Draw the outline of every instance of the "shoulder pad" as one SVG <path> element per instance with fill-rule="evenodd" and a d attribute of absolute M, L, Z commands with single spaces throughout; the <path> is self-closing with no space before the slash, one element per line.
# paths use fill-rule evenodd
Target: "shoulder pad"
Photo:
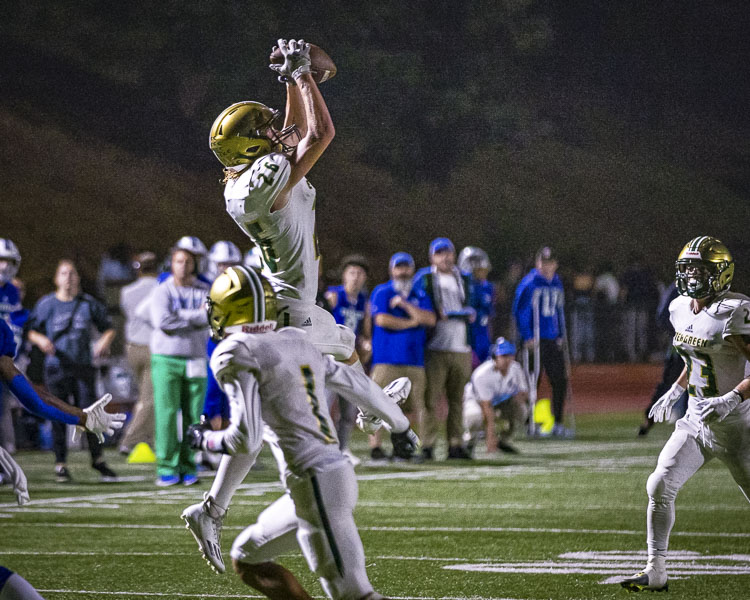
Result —
<path fill-rule="evenodd" d="M 211 370 L 218 381 L 223 375 L 230 374 L 234 371 L 241 370 L 252 370 L 257 369 L 257 362 L 254 358 L 247 345 L 235 335 L 221 342 L 214 351 L 210 361 Z"/>
<path fill-rule="evenodd" d="M 249 169 L 248 194 L 246 202 L 250 202 L 255 205 L 261 205 L 269 209 L 278 195 L 288 182 L 291 170 L 291 166 L 288 160 L 283 154 L 273 153 L 256 160 Z"/>

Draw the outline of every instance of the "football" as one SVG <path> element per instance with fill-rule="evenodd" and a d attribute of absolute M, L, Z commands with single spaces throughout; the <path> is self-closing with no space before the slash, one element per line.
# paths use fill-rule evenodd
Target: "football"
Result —
<path fill-rule="evenodd" d="M 334 77 L 337 72 L 336 66 L 327 53 L 317 45 L 310 44 L 310 52 L 312 75 L 316 83 L 320 84 Z M 283 61 L 283 57 L 279 49 L 275 48 L 269 58 L 271 64 L 281 64 Z"/>

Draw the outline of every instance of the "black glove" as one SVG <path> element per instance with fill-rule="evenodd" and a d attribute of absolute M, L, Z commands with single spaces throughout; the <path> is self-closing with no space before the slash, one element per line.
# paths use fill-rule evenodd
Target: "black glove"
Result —
<path fill-rule="evenodd" d="M 391 440 L 393 448 L 393 456 L 404 459 L 409 459 L 416 453 L 420 446 L 420 440 L 414 431 L 410 427 L 405 431 L 400 433 L 392 432 L 391 435 Z"/>
<path fill-rule="evenodd" d="M 202 418 L 201 423 L 191 424 L 188 428 L 186 434 L 191 448 L 197 450 L 203 450 L 203 441 L 204 433 L 211 430 L 210 424 L 206 421 Z"/>

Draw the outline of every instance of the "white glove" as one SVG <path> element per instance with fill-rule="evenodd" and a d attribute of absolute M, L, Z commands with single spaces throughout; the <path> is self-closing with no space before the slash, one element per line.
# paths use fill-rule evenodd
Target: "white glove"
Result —
<path fill-rule="evenodd" d="M 376 433 L 383 425 L 383 421 L 377 416 L 368 414 L 361 409 L 359 409 L 356 420 L 356 424 L 359 429 L 365 433 L 370 434 L 370 435 Z"/>
<path fill-rule="evenodd" d="M 701 420 L 707 423 L 715 421 L 720 422 L 725 419 L 728 414 L 738 406 L 743 399 L 740 393 L 736 390 L 733 390 L 719 397 L 706 398 L 700 404 L 700 416 Z"/>
<path fill-rule="evenodd" d="M 656 422 L 662 422 L 669 421 L 671 416 L 672 408 L 685 390 L 682 386 L 675 382 L 669 390 L 655 402 L 648 413 L 648 417 L 653 419 Z"/>
<path fill-rule="evenodd" d="M 18 506 L 22 506 L 30 501 L 27 485 L 27 481 L 24 473 L 20 467 L 11 456 L 4 448 L 0 447 L 0 474 L 5 475 L 12 486 L 17 499 Z"/>
<path fill-rule="evenodd" d="M 302 41 L 278 39 L 278 47 L 284 59 L 284 63 L 268 65 L 270 68 L 278 73 L 280 81 L 295 81 L 302 75 L 311 71 L 310 44 Z"/>
<path fill-rule="evenodd" d="M 83 410 L 87 415 L 85 430 L 95 435 L 101 444 L 104 442 L 104 434 L 113 435 L 115 431 L 122 428 L 127 415 L 120 413 L 109 413 L 105 411 L 105 407 L 112 399 L 112 395 L 108 393 L 89 407 Z M 81 427 L 77 427 L 74 433 L 74 442 L 77 433 Z"/>

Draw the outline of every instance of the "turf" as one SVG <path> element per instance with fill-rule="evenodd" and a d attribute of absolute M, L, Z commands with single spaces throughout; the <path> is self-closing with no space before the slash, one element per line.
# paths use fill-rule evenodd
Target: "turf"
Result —
<path fill-rule="evenodd" d="M 480 452 L 477 460 L 358 467 L 360 499 L 355 516 L 365 546 L 369 576 L 378 591 L 393 598 L 558 599 L 624 598 L 628 594 L 612 580 L 639 570 L 645 563 L 645 483 L 671 427 L 658 426 L 645 438 L 636 438 L 638 414 L 580 416 L 575 441 L 520 440 L 520 455 L 488 458 Z M 26 508 L 16 508 L 8 486 L 0 488 L 0 563 L 23 574 L 48 600 L 120 598 L 223 598 L 260 597 L 230 572 L 220 577 L 209 570 L 198 554 L 196 544 L 179 519 L 181 509 L 199 499 L 210 483 L 206 477 L 198 487 L 155 489 L 153 466 L 127 465 L 122 457 L 108 453 L 109 462 L 128 482 L 106 485 L 97 483 L 97 473 L 86 466 L 86 453 L 76 452 L 70 462 L 74 483 L 54 484 L 50 454 L 20 452 L 17 459 L 27 472 L 33 502 Z M 750 523 L 748 505 L 722 464 L 713 460 L 684 487 L 677 501 L 677 519 L 671 543 L 670 595 L 685 599 L 745 599 L 750 597 Z M 236 497 L 225 523 L 225 560 L 233 537 L 280 493 L 269 456 L 264 456 Z M 324 595 L 299 554 L 280 557 L 317 598 Z M 366 454 L 364 437 L 355 437 L 354 453 Z"/>

